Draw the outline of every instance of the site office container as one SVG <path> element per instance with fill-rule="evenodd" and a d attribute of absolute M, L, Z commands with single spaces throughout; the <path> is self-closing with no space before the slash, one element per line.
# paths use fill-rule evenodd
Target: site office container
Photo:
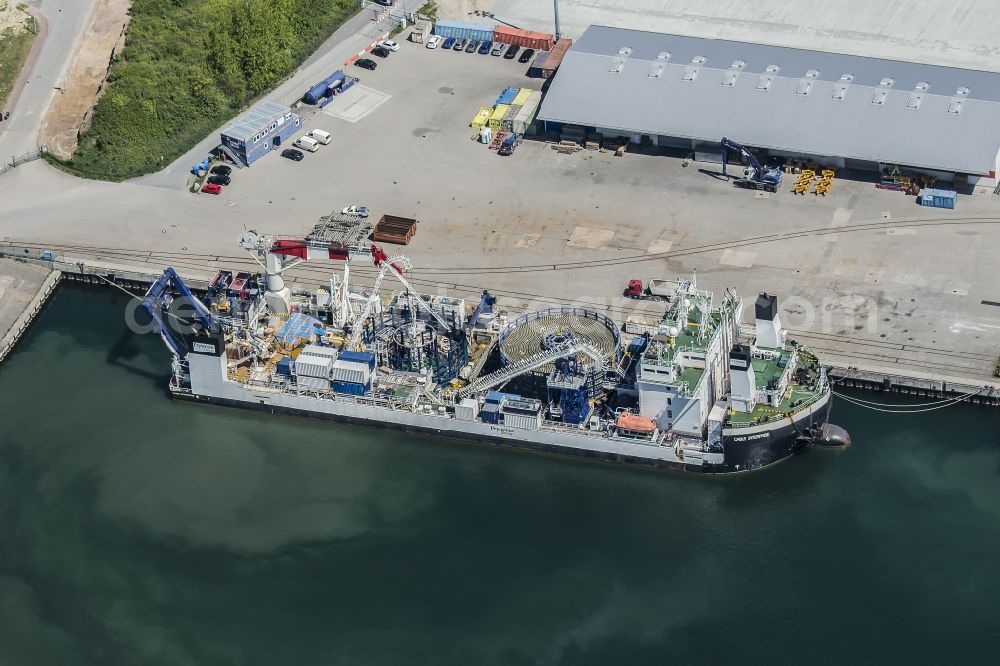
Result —
<path fill-rule="evenodd" d="M 435 25 L 434 30 L 434 34 L 443 36 L 444 38 L 453 37 L 459 39 L 467 39 L 477 41 L 493 41 L 494 29 L 494 25 L 448 20 L 439 20 Z"/>
<path fill-rule="evenodd" d="M 560 39 L 553 47 L 550 51 L 547 60 L 540 66 L 542 78 L 551 78 L 560 65 L 566 53 L 572 45 L 572 39 Z"/>
<path fill-rule="evenodd" d="M 929 188 L 925 188 L 921 193 L 920 198 L 920 204 L 924 206 L 945 208 L 952 209 L 955 207 L 956 191 Z"/>
<path fill-rule="evenodd" d="M 494 30 L 494 41 L 539 50 L 550 50 L 555 42 L 553 34 L 536 32 L 514 28 L 506 26 L 497 26 Z"/>

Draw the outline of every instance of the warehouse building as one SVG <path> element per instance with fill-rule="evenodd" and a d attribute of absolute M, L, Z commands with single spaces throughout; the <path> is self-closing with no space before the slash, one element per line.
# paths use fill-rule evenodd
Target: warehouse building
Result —
<path fill-rule="evenodd" d="M 275 102 L 265 101 L 256 105 L 248 112 L 240 117 L 231 125 L 222 131 L 220 150 L 238 164 L 249 166 L 258 159 L 285 144 L 290 143 L 293 135 L 301 128 L 301 118 L 288 107 Z"/>
<path fill-rule="evenodd" d="M 876 172 L 892 164 L 952 181 L 958 173 L 971 184 L 994 184 L 1000 158 L 1000 74 L 988 72 L 749 43 L 591 26 L 567 53 L 537 115 L 549 131 L 573 124 L 608 137 L 627 137 L 630 141 L 703 153 L 718 153 L 718 141 L 724 136 L 761 151 L 764 157 L 811 159 L 830 166 Z"/>

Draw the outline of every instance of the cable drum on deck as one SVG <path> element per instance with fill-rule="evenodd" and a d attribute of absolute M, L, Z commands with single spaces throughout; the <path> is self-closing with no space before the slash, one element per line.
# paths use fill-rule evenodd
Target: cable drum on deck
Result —
<path fill-rule="evenodd" d="M 505 326 L 499 336 L 499 346 L 503 363 L 507 364 L 525 359 L 568 339 L 584 340 L 605 354 L 609 359 L 616 360 L 620 351 L 621 339 L 617 324 L 609 318 L 597 312 L 584 308 L 569 306 L 557 306 L 523 314 Z M 592 358 L 580 352 L 576 357 L 583 367 L 593 366 Z M 553 363 L 537 369 L 535 373 L 548 374 L 554 369 Z"/>

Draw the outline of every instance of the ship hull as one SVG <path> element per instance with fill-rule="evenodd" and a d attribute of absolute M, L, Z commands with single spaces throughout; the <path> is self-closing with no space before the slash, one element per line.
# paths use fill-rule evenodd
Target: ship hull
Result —
<path fill-rule="evenodd" d="M 478 422 L 466 422 L 444 417 L 400 412 L 362 405 L 289 395 L 275 395 L 265 399 L 250 391 L 243 392 L 230 385 L 227 397 L 172 391 L 174 399 L 301 417 L 442 437 L 471 443 L 607 462 L 661 470 L 719 474 L 749 471 L 779 462 L 806 447 L 811 441 L 802 437 L 801 430 L 816 428 L 826 422 L 829 411 L 829 395 L 824 400 L 824 406 L 798 418 L 796 422 L 771 428 L 757 427 L 738 434 L 722 433 L 725 453 L 677 452 L 671 447 L 627 442 L 572 431 L 558 432 L 543 430 L 526 431 Z"/>

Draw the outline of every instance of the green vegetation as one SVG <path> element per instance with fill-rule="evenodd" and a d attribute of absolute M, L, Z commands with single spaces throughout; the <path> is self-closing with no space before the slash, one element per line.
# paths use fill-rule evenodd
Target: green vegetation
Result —
<path fill-rule="evenodd" d="M 98 101 L 90 128 L 85 131 L 75 154 L 67 161 L 46 157 L 70 172 L 80 176 L 108 180 L 121 180 L 158 170 L 190 149 L 194 145 L 288 75 L 360 6 L 355 0 L 134 0 L 125 46 L 110 69 L 108 90 Z"/>
<path fill-rule="evenodd" d="M 6 110 L 6 103 L 23 64 L 31 48 L 36 32 L 34 18 L 27 16 L 24 29 L 7 28 L 0 35 L 0 112 Z M 4 5 L 1 9 L 6 9 Z"/>

